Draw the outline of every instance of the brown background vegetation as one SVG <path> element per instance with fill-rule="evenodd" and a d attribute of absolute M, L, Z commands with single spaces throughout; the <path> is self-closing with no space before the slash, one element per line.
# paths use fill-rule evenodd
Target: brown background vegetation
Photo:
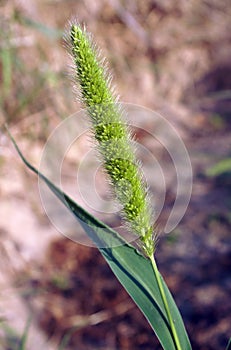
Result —
<path fill-rule="evenodd" d="M 114 78 L 114 83 L 122 101 L 145 106 L 160 113 L 172 123 L 187 146 L 192 163 L 194 177 L 192 198 L 185 216 L 177 228 L 169 235 L 160 236 L 157 254 L 159 267 L 171 290 L 182 313 L 194 349 L 207 350 L 225 349 L 231 333 L 230 269 L 231 265 L 230 229 L 231 223 L 231 178 L 230 93 L 231 89 L 230 40 L 230 8 L 227 0 L 160 1 L 156 0 L 138 1 L 106 0 L 102 1 L 16 0 L 12 1 L 0 1 L 0 136 L 0 233 L 1 241 L 0 348 L 5 349 L 15 349 L 30 314 L 34 317 L 30 322 L 28 349 L 39 349 L 44 341 L 44 348 L 57 349 L 64 336 L 68 336 L 65 349 L 161 349 L 151 329 L 139 311 L 113 276 L 96 249 L 77 244 L 59 234 L 50 223 L 40 204 L 36 178 L 26 170 L 16 155 L 2 126 L 6 121 L 24 153 L 33 164 L 38 165 L 44 145 L 50 133 L 63 119 L 80 109 L 80 104 L 75 99 L 68 73 L 68 58 L 63 47 L 63 31 L 69 19 L 74 16 L 91 31 L 107 59 Z M 174 178 L 169 177 L 165 207 L 159 222 L 164 221 L 174 201 Z M 75 175 L 75 167 L 81 159 L 81 152 L 76 150 L 76 155 L 68 163 L 70 173 Z M 137 138 L 146 145 L 151 142 L 146 134 L 138 134 Z M 225 160 L 229 164 L 214 172 L 218 163 Z M 156 179 L 150 175 L 154 196 Z M 144 128 L 153 127 L 150 119 Z"/>

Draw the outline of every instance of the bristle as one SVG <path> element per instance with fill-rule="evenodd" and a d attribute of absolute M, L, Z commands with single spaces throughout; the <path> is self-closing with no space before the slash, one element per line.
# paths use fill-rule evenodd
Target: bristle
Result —
<path fill-rule="evenodd" d="M 133 137 L 129 126 L 125 122 L 125 113 L 112 87 L 112 76 L 108 72 L 108 68 L 105 69 L 105 59 L 102 59 L 101 53 L 95 46 L 90 35 L 87 33 L 86 28 L 80 26 L 75 22 L 71 22 L 67 39 L 68 47 L 72 57 L 74 65 L 74 79 L 78 82 L 82 102 L 86 107 L 92 123 L 92 132 L 97 143 L 97 147 L 101 156 L 103 164 L 117 199 L 122 205 L 122 217 L 129 229 L 140 237 L 142 248 L 146 255 L 151 256 L 155 248 L 155 243 L 153 239 L 153 232 L 152 215 L 149 197 L 147 193 L 147 187 L 140 169 L 140 163 L 136 160 L 134 146 Z"/>

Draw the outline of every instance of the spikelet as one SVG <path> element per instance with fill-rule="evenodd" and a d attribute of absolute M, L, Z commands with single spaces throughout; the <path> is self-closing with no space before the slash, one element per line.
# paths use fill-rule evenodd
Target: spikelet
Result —
<path fill-rule="evenodd" d="M 75 81 L 79 84 L 82 102 L 87 110 L 91 120 L 93 133 L 96 140 L 98 149 L 102 159 L 105 170 L 108 175 L 114 192 L 117 199 L 122 205 L 122 214 L 123 218 L 131 232 L 139 236 L 142 248 L 145 254 L 150 257 L 154 253 L 155 247 L 155 241 L 153 235 L 152 213 L 147 192 L 147 188 L 143 180 L 132 146 L 132 138 L 127 125 L 125 123 L 122 109 L 111 87 L 111 78 L 106 76 L 106 72 L 102 61 L 85 28 L 81 28 L 77 23 L 72 23 L 69 32 L 69 47 L 74 64 Z"/>

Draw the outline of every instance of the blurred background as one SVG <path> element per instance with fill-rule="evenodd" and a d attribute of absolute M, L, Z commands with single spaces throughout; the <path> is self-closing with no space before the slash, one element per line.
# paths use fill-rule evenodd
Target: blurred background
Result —
<path fill-rule="evenodd" d="M 225 349 L 231 334 L 231 237 L 231 125 L 230 121 L 231 93 L 231 10 L 228 1 L 222 0 L 145 0 L 85 0 L 81 1 L 41 0 L 0 0 L 0 238 L 0 349 L 24 349 L 23 343 L 26 339 L 25 349 L 74 349 L 83 350 L 161 349 L 148 323 L 115 278 L 96 249 L 75 243 L 58 232 L 48 219 L 40 201 L 37 178 L 25 168 L 13 148 L 4 128 L 6 122 L 25 155 L 33 164 L 38 166 L 47 137 L 62 120 L 82 108 L 74 94 L 68 66 L 70 61 L 64 48 L 63 33 L 68 21 L 73 17 L 87 26 L 107 59 L 114 83 L 122 101 L 141 105 L 158 112 L 170 121 L 184 141 L 189 153 L 193 169 L 193 190 L 191 200 L 184 218 L 171 234 L 160 235 L 157 253 L 159 267 L 180 309 L 194 349 L 207 350 Z M 167 180 L 166 201 L 159 220 L 160 228 L 174 204 L 176 179 L 172 169 L 165 175 Z M 70 189 L 83 150 L 90 146 L 83 140 L 67 162 L 66 182 Z M 152 148 L 152 140 L 148 134 L 140 131 L 136 136 L 138 142 Z M 158 181 L 149 170 L 149 184 L 154 196 Z M 152 119 L 138 122 L 146 130 L 153 128 Z M 107 219 L 108 224 L 114 224 L 119 218 Z M 157 157 L 169 160 L 162 152 Z M 101 196 L 106 191 L 103 185 Z"/>

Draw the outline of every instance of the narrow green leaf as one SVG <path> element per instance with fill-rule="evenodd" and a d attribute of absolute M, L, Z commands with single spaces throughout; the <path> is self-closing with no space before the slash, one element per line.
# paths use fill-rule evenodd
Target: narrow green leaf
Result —
<path fill-rule="evenodd" d="M 210 177 L 215 177 L 231 171 L 231 158 L 229 157 L 230 158 L 226 158 L 220 161 L 211 167 L 206 171 L 206 175 Z"/>
<path fill-rule="evenodd" d="M 21 16 L 19 19 L 23 24 L 27 26 L 37 30 L 46 36 L 51 39 L 59 39 L 61 38 L 63 34 L 62 31 L 59 30 L 51 27 L 46 26 L 44 23 L 36 21 L 30 18 L 25 16 Z"/>
<path fill-rule="evenodd" d="M 228 342 L 227 346 L 225 350 L 227 350 L 231 349 L 231 337 Z"/>
<path fill-rule="evenodd" d="M 8 97 L 9 94 L 11 90 L 12 76 L 12 57 L 13 53 L 9 48 L 5 48 L 0 51 L 0 56 L 2 67 L 2 92 L 2 98 L 1 96 L 2 101 L 0 102 L 3 102 L 4 98 Z"/>
<path fill-rule="evenodd" d="M 31 323 L 32 317 L 30 316 L 27 322 L 22 336 L 20 340 L 20 342 L 19 349 L 17 350 L 25 350 L 26 348 L 26 343 L 28 338 L 29 330 Z"/>
<path fill-rule="evenodd" d="M 160 342 L 165 350 L 174 350 L 176 349 L 163 302 L 160 293 L 157 282 L 154 275 L 150 260 L 141 255 L 134 247 L 125 242 L 123 238 L 110 228 L 87 212 L 77 204 L 68 196 L 60 190 L 26 160 L 20 151 L 14 140 L 12 140 L 17 150 L 24 163 L 44 181 L 50 189 L 74 215 L 88 235 L 99 249 L 101 253 L 118 279 L 129 294 L 136 303 L 147 319 L 158 337 Z M 167 286 L 163 281 L 165 291 L 171 314 L 173 318 L 181 346 L 183 350 L 190 350 L 191 348 L 189 340 L 180 314 Z"/>

